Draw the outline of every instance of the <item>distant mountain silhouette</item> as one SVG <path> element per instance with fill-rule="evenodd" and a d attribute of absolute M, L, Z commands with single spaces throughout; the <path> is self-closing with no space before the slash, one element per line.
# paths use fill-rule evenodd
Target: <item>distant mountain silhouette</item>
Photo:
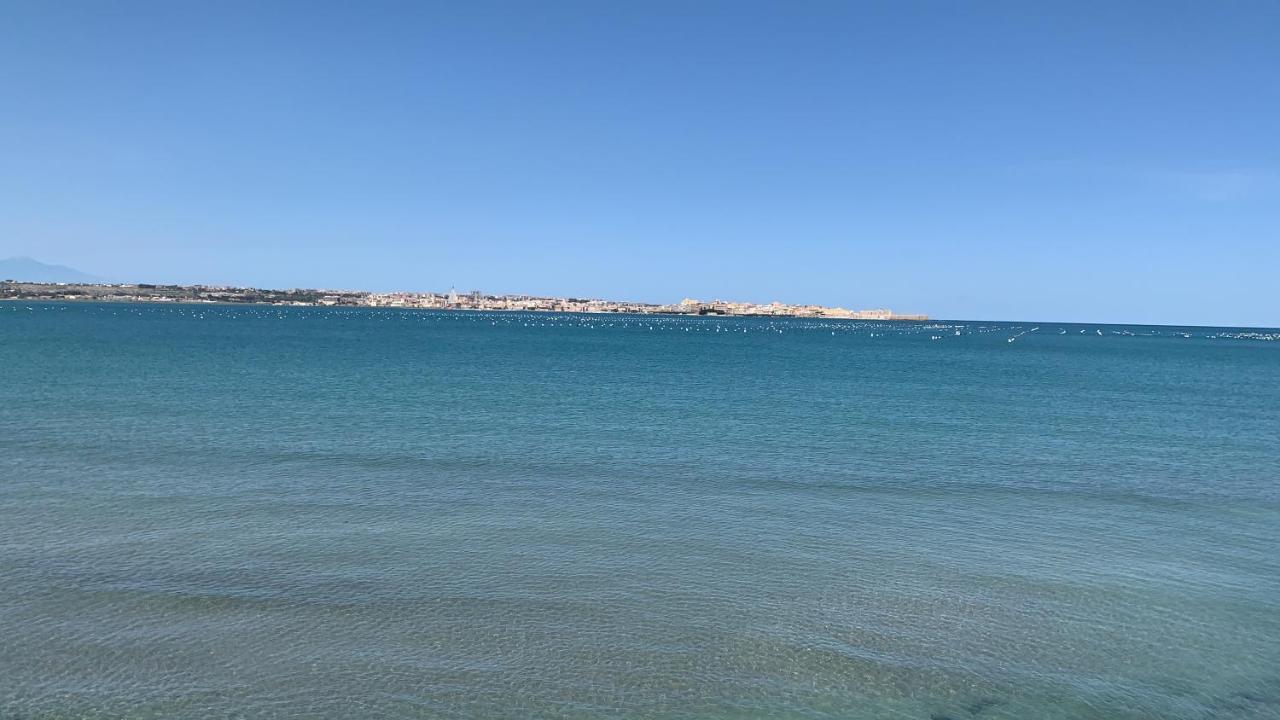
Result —
<path fill-rule="evenodd" d="M 88 283 L 101 282 L 101 279 L 66 266 L 46 264 L 28 257 L 14 257 L 16 258 L 0 259 L 0 280 L 15 280 L 33 282 Z"/>

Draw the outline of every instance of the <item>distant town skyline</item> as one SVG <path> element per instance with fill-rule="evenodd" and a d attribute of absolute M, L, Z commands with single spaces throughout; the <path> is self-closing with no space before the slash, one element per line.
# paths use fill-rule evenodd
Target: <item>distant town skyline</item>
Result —
<path fill-rule="evenodd" d="M 686 296 L 678 300 L 653 301 L 604 296 L 568 295 L 559 296 L 531 294 L 516 290 L 485 291 L 475 288 L 461 290 L 453 286 L 448 289 L 372 290 L 343 286 L 293 287 L 289 288 L 218 283 L 180 283 L 171 285 L 165 282 L 101 278 L 67 266 L 47 264 L 30 257 L 0 258 L 0 298 L 22 297 L 89 300 L 93 299 L 124 300 L 131 296 L 115 296 L 107 289 L 121 286 L 132 288 L 180 287 L 184 289 L 225 287 L 243 290 L 262 290 L 277 296 L 270 302 L 287 303 L 299 300 L 291 294 L 296 290 L 315 295 L 334 291 L 348 297 L 342 302 L 323 303 L 318 297 L 306 301 L 316 305 L 336 304 L 390 307 L 489 309 L 520 309 L 561 310 L 570 312 L 617 311 L 623 306 L 642 312 L 676 311 L 688 314 L 704 313 L 738 315 L 820 315 L 850 319 L 928 319 L 923 313 L 897 313 L 885 308 L 852 310 L 837 306 L 825 306 L 810 302 L 752 302 L 720 297 L 700 300 Z M 526 306 L 509 303 L 482 303 L 481 298 L 492 300 L 518 298 L 553 302 Z M 44 288 L 28 288 L 26 292 L 12 296 L 5 294 L 14 290 L 9 283 L 49 286 Z M 216 294 L 203 293 L 189 297 L 201 301 L 229 299 Z M 178 296 L 160 294 L 153 299 L 170 300 Z M 92 289 L 92 294 L 81 294 L 80 289 Z M 246 301 L 237 294 L 235 302 Z"/>
<path fill-rule="evenodd" d="M 895 320 L 926 321 L 927 315 L 895 312 L 886 308 L 856 310 L 815 304 L 753 303 L 727 299 L 699 300 L 687 297 L 678 302 L 660 303 L 635 302 L 624 299 L 532 296 L 521 293 L 486 293 L 476 290 L 460 293 L 454 287 L 446 292 L 404 292 L 382 293 L 358 290 L 325 288 L 253 288 L 198 285 L 190 286 L 143 283 L 108 283 L 17 281 L 13 278 L 4 279 L 4 262 L 0 260 L 0 300 L 57 301 L 263 304 L 274 305 L 455 310 L 667 314 L 690 315 L 794 317 L 887 321 Z"/>
<path fill-rule="evenodd" d="M 9 68 L 0 136 L 0 257 L 27 256 L 115 281 L 421 291 L 448 288 L 672 303 L 685 296 L 852 307 L 887 307 L 951 318 L 1260 326 L 1280 325 L 1274 268 L 1280 266 L 1280 148 L 1273 119 L 1280 115 L 1280 5 L 1273 3 L 819 3 L 741 2 L 610 4 L 575 2 L 182 4 L 21 2 L 0 6 L 0 66 Z"/>

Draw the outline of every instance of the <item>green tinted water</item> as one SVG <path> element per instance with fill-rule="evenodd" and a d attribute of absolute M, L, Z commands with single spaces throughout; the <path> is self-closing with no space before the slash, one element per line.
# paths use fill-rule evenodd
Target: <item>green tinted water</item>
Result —
<path fill-rule="evenodd" d="M 0 718 L 452 718 L 457 717 L 1280 718 L 1280 344 L 1274 331 L 980 323 L 885 324 L 830 321 L 171 306 L 0 303 Z"/>

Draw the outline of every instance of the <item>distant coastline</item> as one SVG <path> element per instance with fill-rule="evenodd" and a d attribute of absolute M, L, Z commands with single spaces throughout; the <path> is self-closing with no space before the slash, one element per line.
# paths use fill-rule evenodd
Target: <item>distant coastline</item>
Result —
<path fill-rule="evenodd" d="M 255 304 L 292 306 L 413 308 L 421 309 L 699 315 L 751 317 L 816 317 L 863 320 L 929 320 L 924 314 L 899 314 L 887 309 L 851 310 L 839 307 L 775 303 L 761 304 L 723 300 L 701 301 L 688 298 L 672 305 L 597 299 L 547 297 L 528 295 L 490 295 L 475 291 L 464 293 L 405 292 L 383 293 L 344 290 L 298 289 L 282 290 L 202 285 L 126 284 L 26 282 L 7 280 L 0 282 L 0 300 L 6 300 Z"/>

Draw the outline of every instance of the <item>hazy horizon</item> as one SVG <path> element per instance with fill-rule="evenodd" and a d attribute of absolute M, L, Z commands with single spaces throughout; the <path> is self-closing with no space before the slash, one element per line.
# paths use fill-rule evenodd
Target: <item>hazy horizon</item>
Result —
<path fill-rule="evenodd" d="M 1280 325 L 1247 325 L 1180 323 L 1145 323 L 1120 320 L 1067 320 L 1056 318 L 1031 317 L 985 318 L 949 317 L 930 315 L 929 322 L 1041 323 L 1063 325 L 1145 326 L 1162 327 L 1257 329 L 1272 330 L 1280 327 Z M 217 287 L 239 287 L 263 290 L 315 290 L 371 292 L 441 293 L 456 289 L 459 293 L 472 291 L 474 288 L 415 288 L 377 289 L 336 286 L 305 286 L 275 287 L 239 285 L 232 283 L 172 283 L 179 285 L 201 285 Z M 658 304 L 674 304 L 680 300 L 664 299 L 652 300 L 603 296 L 596 297 L 592 296 L 576 295 L 570 293 L 551 297 L 574 297 L 629 302 L 642 302 Z M 92 277 L 88 280 L 72 281 L 45 280 L 32 282 L 64 282 L 68 284 L 83 282 L 102 284 L 121 283 L 125 284 L 150 283 L 154 281 Z M 519 296 L 535 294 L 511 290 L 480 290 L 486 294 Z M 714 300 L 737 301 L 741 298 L 728 298 L 694 297 L 704 301 Z M 0 269 L 7 260 L 35 260 L 31 258 L 0 258 Z M 796 301 L 788 304 L 811 304 L 804 301 Z M 873 308 L 845 308 L 853 311 Z M 78 269 L 52 265 L 77 272 Z M 153 284 L 171 284 L 159 280 Z M 421 311 L 417 308 L 402 308 L 412 311 Z M 849 322 L 864 322 L 851 318 Z M 0 279 L 4 279 L 4 273 L 0 271 Z M 687 294 L 680 299 L 695 295 Z M 780 316 L 783 320 L 789 316 Z M 838 320 L 843 318 L 826 318 Z"/>
<path fill-rule="evenodd" d="M 955 318 L 1275 327 L 1280 323 L 1273 268 L 1280 264 L 1280 150 L 1272 120 L 1280 113 L 1280 7 L 1273 4 L 967 5 L 713 3 L 610 6 L 587 3 L 427 5 L 380 4 L 377 11 L 325 3 L 218 6 L 18 2 L 0 7 L 0 65 L 14 69 L 6 93 L 14 111 L 0 117 L 0 257 L 27 256 L 106 278 L 141 282 L 422 291 L 448 289 L 671 302 L 686 296 L 892 309 Z"/>

